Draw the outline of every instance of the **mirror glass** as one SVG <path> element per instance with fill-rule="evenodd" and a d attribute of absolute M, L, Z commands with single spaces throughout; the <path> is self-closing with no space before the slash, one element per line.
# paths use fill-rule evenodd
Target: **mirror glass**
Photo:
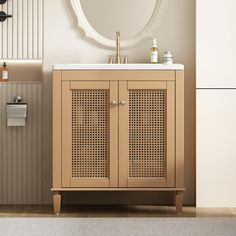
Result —
<path fill-rule="evenodd" d="M 98 33 L 104 37 L 109 39 L 114 40 L 116 31 L 120 31 L 122 40 L 128 40 L 132 38 L 142 31 L 149 22 L 154 12 L 156 6 L 159 0 L 80 0 L 81 6 L 83 10 L 85 16 L 90 24 L 94 29 Z"/>

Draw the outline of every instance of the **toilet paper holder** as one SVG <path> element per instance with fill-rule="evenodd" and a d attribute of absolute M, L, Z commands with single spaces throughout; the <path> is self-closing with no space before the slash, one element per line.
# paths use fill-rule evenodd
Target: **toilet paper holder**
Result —
<path fill-rule="evenodd" d="M 27 111 L 27 103 L 23 103 L 21 97 L 19 96 L 15 96 L 12 103 L 7 103 L 7 124 L 8 127 L 15 126 L 24 126 L 26 125 Z"/>

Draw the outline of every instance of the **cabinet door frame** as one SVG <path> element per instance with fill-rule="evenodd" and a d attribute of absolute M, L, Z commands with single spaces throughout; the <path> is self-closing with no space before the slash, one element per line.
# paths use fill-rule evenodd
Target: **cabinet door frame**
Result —
<path fill-rule="evenodd" d="M 62 187 L 66 188 L 73 187 L 99 187 L 103 188 L 112 187 L 118 187 L 118 111 L 117 107 L 111 106 L 111 101 L 113 100 L 117 101 L 118 97 L 118 81 L 62 81 L 62 147 Z M 85 89 L 98 90 L 102 89 L 109 90 L 109 103 L 108 107 L 109 111 L 109 147 L 108 156 L 109 160 L 108 173 L 108 178 L 104 179 L 75 179 L 71 177 L 71 171 L 72 165 L 71 161 L 72 153 L 71 154 L 72 146 L 72 114 L 71 110 L 72 106 L 72 91 L 77 89 Z"/>
<path fill-rule="evenodd" d="M 175 175 L 176 171 L 175 164 L 175 103 L 175 81 L 119 81 L 119 100 L 125 100 L 125 105 L 119 107 L 119 187 L 126 187 L 131 188 L 140 187 L 144 188 L 153 187 L 175 187 Z M 136 179 L 129 179 L 128 175 L 129 145 L 129 96 L 128 89 L 166 89 L 167 91 L 167 112 L 166 110 L 167 116 L 167 141 L 166 139 L 167 145 L 166 150 L 167 154 L 166 171 L 166 179 L 160 180 L 162 179 L 156 180 L 148 179 L 144 180 Z"/>

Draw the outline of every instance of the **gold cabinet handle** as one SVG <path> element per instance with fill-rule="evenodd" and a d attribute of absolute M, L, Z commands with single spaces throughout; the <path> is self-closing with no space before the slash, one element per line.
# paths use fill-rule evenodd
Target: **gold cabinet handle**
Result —
<path fill-rule="evenodd" d="M 112 100 L 111 103 L 113 106 L 118 105 L 118 102 L 114 100 Z"/>
<path fill-rule="evenodd" d="M 118 103 L 121 105 L 125 105 L 126 104 L 125 101 L 122 100 Z"/>

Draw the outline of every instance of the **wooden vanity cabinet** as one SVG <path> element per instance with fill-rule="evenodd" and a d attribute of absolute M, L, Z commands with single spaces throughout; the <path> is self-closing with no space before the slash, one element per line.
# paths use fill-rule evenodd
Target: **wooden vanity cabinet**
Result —
<path fill-rule="evenodd" d="M 173 191 L 177 213 L 181 213 L 184 187 L 184 80 L 183 71 L 142 70 L 138 71 L 125 71 L 119 70 L 115 71 L 103 70 L 93 71 L 80 70 L 70 71 L 56 70 L 53 76 L 53 175 L 54 209 L 55 213 L 60 213 L 61 197 L 61 192 L 66 191 Z"/>

